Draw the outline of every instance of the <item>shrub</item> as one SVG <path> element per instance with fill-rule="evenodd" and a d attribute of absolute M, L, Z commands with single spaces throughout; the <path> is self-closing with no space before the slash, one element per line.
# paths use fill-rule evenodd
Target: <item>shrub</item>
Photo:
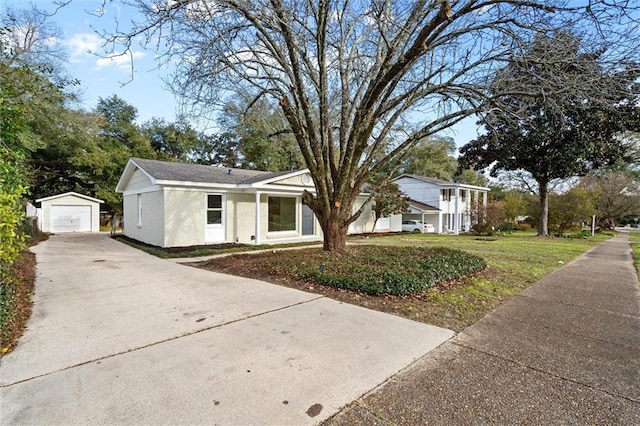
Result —
<path fill-rule="evenodd" d="M 569 238 L 576 238 L 580 239 L 587 238 L 590 236 L 591 236 L 591 231 L 587 230 L 582 230 L 578 232 L 574 232 L 570 234 L 565 234 L 564 237 Z"/>
<path fill-rule="evenodd" d="M 504 222 L 499 225 L 498 230 L 502 232 L 512 232 L 514 228 L 513 229 L 513 224 L 510 222 Z"/>
<path fill-rule="evenodd" d="M 518 226 L 518 230 L 521 231 L 527 231 L 531 230 L 532 227 L 531 224 L 524 222 L 526 223 L 523 223 Z"/>
<path fill-rule="evenodd" d="M 486 263 L 482 258 L 461 251 L 445 248 L 393 247 L 375 246 L 350 247 L 347 253 L 329 253 L 316 249 L 292 252 L 281 251 L 255 260 L 262 262 L 265 270 L 275 274 L 286 271 L 288 275 L 298 279 L 312 281 L 329 286 L 376 295 L 404 295 L 418 293 L 438 284 L 486 268 Z"/>

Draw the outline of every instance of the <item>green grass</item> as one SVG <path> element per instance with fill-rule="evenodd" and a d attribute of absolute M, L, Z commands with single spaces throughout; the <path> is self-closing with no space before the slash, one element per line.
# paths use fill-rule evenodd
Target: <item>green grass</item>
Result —
<path fill-rule="evenodd" d="M 323 294 L 348 302 L 459 331 L 476 321 L 507 299 L 578 256 L 597 244 L 611 237 L 612 233 L 583 238 L 539 238 L 532 232 L 515 232 L 488 238 L 466 235 L 457 236 L 407 233 L 372 237 L 350 236 L 347 253 L 337 267 L 329 262 L 332 256 L 317 249 L 304 249 L 289 251 L 274 250 L 267 253 L 212 260 L 201 267 L 265 280 Z M 440 251 L 442 247 L 471 255 L 470 259 L 482 258 L 489 265 L 486 269 L 463 278 L 443 277 L 438 285 L 431 287 L 426 269 L 435 268 L 430 266 L 421 270 L 419 264 L 429 250 Z M 367 255 L 373 245 L 386 248 L 374 255 L 374 262 Z M 338 287 L 339 291 L 325 291 L 315 283 Z M 426 284 L 413 286 L 414 278 L 423 276 Z M 295 284 L 296 279 L 307 284 Z M 361 252 L 355 248 L 367 249 Z M 407 271 L 415 266 L 415 271 Z"/>
<path fill-rule="evenodd" d="M 428 304 L 409 301 L 407 306 L 398 309 L 395 313 L 414 319 L 460 331 L 476 321 L 510 297 L 536 282 L 545 275 L 567 263 L 597 244 L 611 237 L 613 233 L 603 234 L 585 238 L 539 238 L 532 232 L 527 233 L 515 232 L 511 234 L 489 238 L 464 235 L 457 236 L 418 234 L 406 234 L 368 239 L 366 243 L 396 247 L 405 246 L 433 247 L 442 246 L 467 252 L 485 259 L 489 267 L 485 272 L 462 283 L 443 290 L 436 288 L 428 291 Z"/>
<path fill-rule="evenodd" d="M 432 247 L 441 246 L 464 251 L 484 258 L 490 267 L 506 273 L 514 285 L 523 280 L 524 284 L 534 282 L 555 269 L 570 261 L 596 244 L 609 238 L 614 234 L 598 234 L 594 237 L 580 238 L 537 238 L 533 232 L 521 233 L 516 232 L 502 236 L 489 238 L 466 235 L 455 236 L 422 234 L 403 234 L 379 238 L 371 238 L 367 240 L 367 244 L 378 244 L 394 246 L 409 246 Z"/>
<path fill-rule="evenodd" d="M 235 274 L 259 278 L 309 291 L 323 292 L 317 284 L 328 285 L 339 290 L 326 293 L 329 297 L 459 331 L 476 321 L 507 299 L 578 256 L 597 244 L 611 237 L 614 233 L 606 233 L 580 238 L 539 238 L 531 231 L 485 237 L 405 233 L 365 238 L 361 236 L 349 237 L 347 253 L 338 255 L 330 254 L 316 248 L 304 248 L 297 250 L 279 250 L 283 248 L 309 245 L 295 244 L 274 246 L 228 245 L 174 249 L 162 249 L 130 241 L 126 242 L 158 257 L 195 257 L 270 249 L 260 254 L 219 258 L 200 265 L 205 268 Z M 632 234 L 636 264 L 640 256 L 640 233 Z M 479 269 L 477 262 L 480 257 L 488 265 L 487 269 L 462 278 L 455 278 Z M 426 261 L 425 253 L 434 254 L 432 261 Z M 458 255 L 460 262 L 454 261 Z"/>
<path fill-rule="evenodd" d="M 640 275 L 640 230 L 634 230 L 629 233 L 629 236 L 633 252 L 633 255 L 635 262 L 636 269 Z"/>

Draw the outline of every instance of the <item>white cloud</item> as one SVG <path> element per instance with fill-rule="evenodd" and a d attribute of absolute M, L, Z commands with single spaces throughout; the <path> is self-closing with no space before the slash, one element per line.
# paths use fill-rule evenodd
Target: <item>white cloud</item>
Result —
<path fill-rule="evenodd" d="M 76 63 L 86 62 L 87 57 L 91 56 L 92 59 L 95 54 L 101 52 L 103 40 L 97 35 L 93 33 L 76 33 L 68 39 L 65 43 L 69 50 L 70 54 L 70 61 Z"/>
<path fill-rule="evenodd" d="M 110 67 L 116 67 L 119 71 L 130 72 L 131 68 L 131 64 L 132 60 L 140 59 L 145 56 L 145 52 L 137 52 L 132 52 L 131 56 L 130 54 L 119 55 L 102 58 L 97 59 L 95 69 L 99 70 Z"/>
<path fill-rule="evenodd" d="M 94 33 L 77 33 L 65 42 L 70 52 L 70 61 L 73 63 L 83 63 L 95 61 L 95 65 L 94 70 L 100 70 L 111 67 L 114 67 L 121 71 L 129 72 L 131 67 L 131 60 L 139 59 L 145 56 L 145 53 L 140 51 L 134 51 L 131 55 L 127 54 L 123 55 L 105 55 L 103 47 L 104 40 Z"/>

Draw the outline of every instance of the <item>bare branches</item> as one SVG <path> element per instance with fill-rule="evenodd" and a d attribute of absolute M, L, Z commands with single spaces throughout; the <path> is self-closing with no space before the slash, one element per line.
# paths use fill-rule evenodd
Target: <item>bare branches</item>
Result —
<path fill-rule="evenodd" d="M 129 31 L 112 35 L 106 40 L 127 52 L 138 37 L 158 49 L 164 48 L 165 60 L 175 60 L 178 66 L 173 86 L 185 100 L 209 110 L 235 91 L 248 91 L 272 98 L 272 103 L 280 105 L 314 179 L 318 193 L 317 214 L 335 215 L 335 205 L 350 206 L 361 183 L 372 173 L 398 162 L 410 147 L 426 137 L 447 128 L 482 109 L 499 108 L 502 96 L 527 90 L 519 85 L 504 86 L 500 94 L 487 90 L 497 71 L 520 55 L 535 38 L 557 32 L 558 28 L 570 28 L 590 50 L 577 52 L 586 55 L 600 52 L 600 67 L 629 67 L 637 58 L 639 7 L 630 1 L 598 0 L 553 0 L 544 2 L 523 0 L 423 0 L 403 1 L 381 0 L 360 1 L 338 0 L 125 0 L 141 12 L 145 18 Z M 575 82 L 575 89 L 587 90 L 598 81 Z M 559 62 L 559 57 L 547 57 L 544 61 Z M 549 90 L 559 90 L 550 79 Z"/>

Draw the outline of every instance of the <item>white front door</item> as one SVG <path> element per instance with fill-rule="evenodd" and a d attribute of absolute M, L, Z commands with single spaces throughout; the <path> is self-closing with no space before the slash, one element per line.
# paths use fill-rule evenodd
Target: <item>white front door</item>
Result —
<path fill-rule="evenodd" d="M 224 194 L 206 194 L 206 213 L 205 236 L 205 242 L 210 243 L 225 242 L 225 230 L 224 221 L 225 217 L 224 212 Z"/>

